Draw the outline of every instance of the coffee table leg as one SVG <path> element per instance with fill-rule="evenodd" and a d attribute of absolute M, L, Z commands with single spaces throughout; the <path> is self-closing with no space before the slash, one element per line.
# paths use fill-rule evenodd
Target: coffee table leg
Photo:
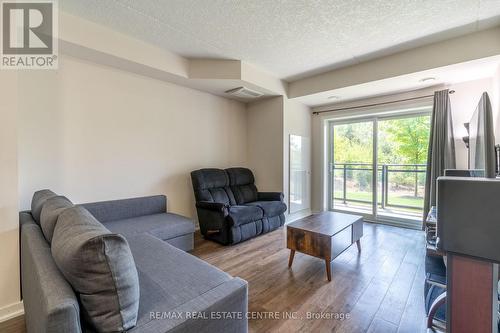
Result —
<path fill-rule="evenodd" d="M 358 240 L 356 241 L 357 247 L 359 252 L 361 252 L 361 247 L 360 240 Z"/>
<path fill-rule="evenodd" d="M 295 251 L 296 250 L 291 250 L 289 258 L 288 267 L 291 268 L 293 262 Z"/>
<path fill-rule="evenodd" d="M 327 277 L 328 281 L 331 281 L 331 261 L 325 259 L 326 269 Z"/>

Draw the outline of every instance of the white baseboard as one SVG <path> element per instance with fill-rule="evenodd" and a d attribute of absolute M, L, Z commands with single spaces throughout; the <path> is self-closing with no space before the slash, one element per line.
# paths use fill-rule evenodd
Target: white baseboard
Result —
<path fill-rule="evenodd" d="M 24 314 L 24 309 L 23 302 L 21 301 L 0 308 L 0 322 L 3 322 L 16 317 Z"/>

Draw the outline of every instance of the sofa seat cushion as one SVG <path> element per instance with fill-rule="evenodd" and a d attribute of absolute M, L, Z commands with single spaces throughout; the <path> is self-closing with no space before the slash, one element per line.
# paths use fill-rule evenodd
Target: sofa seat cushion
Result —
<path fill-rule="evenodd" d="M 286 204 L 280 201 L 254 201 L 256 202 L 252 202 L 245 204 L 248 206 L 254 206 L 258 207 L 262 209 L 265 217 L 272 217 L 277 216 L 284 213 L 287 209 Z"/>
<path fill-rule="evenodd" d="M 256 206 L 251 206 L 247 205 L 243 206 L 236 205 L 229 207 L 228 214 L 229 219 L 233 222 L 233 226 L 237 226 L 245 224 L 262 219 L 264 215 L 262 209 Z"/>
<path fill-rule="evenodd" d="M 155 214 L 107 222 L 104 224 L 110 231 L 124 235 L 127 239 L 138 234 L 148 233 L 162 240 L 166 240 L 191 233 L 194 233 L 195 229 L 194 223 L 189 219 L 179 215 L 170 213 L 163 213 L 159 214 Z"/>
<path fill-rule="evenodd" d="M 74 289 L 82 305 L 82 314 L 86 322 L 100 332 L 119 332 L 128 330 L 136 325 L 139 303 L 139 284 L 137 270 L 127 241 L 123 236 L 111 233 L 87 211 L 81 207 L 73 207 L 67 209 L 59 215 L 52 239 L 51 253 L 58 268 Z"/>
<path fill-rule="evenodd" d="M 151 235 L 143 234 L 128 238 L 131 251 L 138 271 L 140 284 L 140 301 L 137 328 L 144 326 L 151 321 L 156 322 L 150 317 L 150 312 L 169 312 L 190 301 L 233 279 L 230 275 L 207 263 Z M 217 298 L 210 301 L 216 302 Z"/>
<path fill-rule="evenodd" d="M 239 278 L 233 278 L 202 294 L 172 309 L 165 311 L 165 307 L 158 303 L 154 306 L 145 305 L 144 309 L 153 309 L 153 313 L 146 311 L 140 311 L 140 315 L 137 326 L 126 332 L 133 333 L 196 332 L 200 333 L 219 332 L 248 332 L 248 323 L 245 315 L 248 310 L 248 299 L 247 282 Z M 217 315 L 234 314 L 233 318 L 226 318 L 220 319 Z"/>

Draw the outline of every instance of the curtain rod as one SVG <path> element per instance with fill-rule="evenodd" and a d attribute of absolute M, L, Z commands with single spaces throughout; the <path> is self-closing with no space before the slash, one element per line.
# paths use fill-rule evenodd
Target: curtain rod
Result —
<path fill-rule="evenodd" d="M 331 112 L 349 110 L 361 108 L 371 107 L 390 104 L 408 101 L 416 100 L 426 98 L 434 97 L 434 93 L 433 95 L 428 95 L 416 97 L 397 100 L 384 102 L 369 104 L 357 106 L 348 107 L 333 109 L 313 112 L 313 115 L 316 115 L 327 112 Z M 451 90 L 450 89 L 449 94 L 453 94 L 456 90 Z"/>

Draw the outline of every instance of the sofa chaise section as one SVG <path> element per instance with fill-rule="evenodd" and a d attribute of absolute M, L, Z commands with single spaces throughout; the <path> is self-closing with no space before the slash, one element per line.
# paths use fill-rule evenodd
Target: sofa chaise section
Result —
<path fill-rule="evenodd" d="M 185 251 L 189 251 L 193 249 L 194 243 L 194 236 L 195 227 L 193 222 L 189 219 L 180 215 L 171 213 L 167 213 L 167 201 L 166 196 L 162 195 L 152 196 L 128 199 L 106 201 L 82 204 L 95 218 L 113 232 L 119 233 L 127 237 L 139 234 L 148 233 Z"/>
<path fill-rule="evenodd" d="M 232 277 L 228 274 L 201 260 L 161 241 L 150 235 L 144 234 L 129 238 L 129 243 L 139 275 L 141 293 L 137 326 L 129 332 L 156 332 L 172 330 L 186 332 L 247 332 L 246 316 L 248 300 L 246 281 Z M 241 316 L 224 320 L 219 320 L 213 315 L 234 312 Z"/>

